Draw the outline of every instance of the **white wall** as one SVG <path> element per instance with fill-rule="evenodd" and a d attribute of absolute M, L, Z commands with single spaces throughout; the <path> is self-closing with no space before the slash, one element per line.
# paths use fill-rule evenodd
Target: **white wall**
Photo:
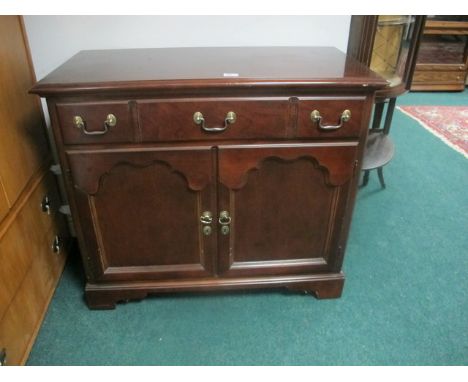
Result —
<path fill-rule="evenodd" d="M 39 80 L 80 50 L 93 49 L 170 47 L 203 46 L 334 46 L 345 52 L 349 33 L 350 16 L 25 16 L 24 18 L 37 78 Z"/>

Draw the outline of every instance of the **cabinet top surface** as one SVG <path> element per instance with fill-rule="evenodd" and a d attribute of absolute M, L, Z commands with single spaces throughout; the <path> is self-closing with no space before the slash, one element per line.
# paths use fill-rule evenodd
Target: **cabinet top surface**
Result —
<path fill-rule="evenodd" d="M 59 94 L 94 93 L 114 91 L 157 90 L 184 88 L 223 87 L 286 87 L 291 86 L 326 87 L 359 87 L 382 88 L 387 84 L 385 80 L 369 69 L 335 48 L 327 47 L 227 47 L 225 48 L 167 48 L 145 49 L 101 50 L 81 51 L 40 81 L 30 91 L 44 96 Z"/>

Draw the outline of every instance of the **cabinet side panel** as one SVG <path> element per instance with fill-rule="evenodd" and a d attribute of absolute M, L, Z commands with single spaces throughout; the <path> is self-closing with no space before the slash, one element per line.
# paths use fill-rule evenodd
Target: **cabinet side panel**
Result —
<path fill-rule="evenodd" d="M 0 16 L 0 81 L 2 88 L 0 95 L 0 175 L 9 204 L 13 205 L 28 182 L 37 172 L 47 156 L 48 150 L 48 145 L 45 132 L 43 117 L 38 98 L 27 93 L 29 89 L 33 84 L 33 78 L 29 64 L 27 50 L 21 28 L 20 18 L 16 16 Z"/>

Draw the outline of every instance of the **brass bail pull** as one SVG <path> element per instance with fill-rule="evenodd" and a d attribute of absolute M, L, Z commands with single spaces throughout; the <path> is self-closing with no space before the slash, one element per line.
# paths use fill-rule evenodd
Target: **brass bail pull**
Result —
<path fill-rule="evenodd" d="M 337 125 L 323 125 L 322 122 L 322 117 L 319 111 L 315 110 L 311 112 L 310 117 L 313 122 L 318 124 L 319 128 L 323 130 L 336 130 L 342 127 L 344 123 L 349 121 L 351 118 L 351 111 L 347 109 L 342 112 L 342 113 L 340 117 L 339 124 Z"/>
<path fill-rule="evenodd" d="M 114 127 L 117 123 L 117 119 L 115 115 L 113 114 L 108 114 L 105 121 L 104 122 L 103 127 L 105 127 L 101 130 L 91 131 L 87 130 L 85 120 L 80 116 L 74 116 L 73 119 L 73 123 L 75 127 L 81 130 L 86 135 L 103 135 L 107 133 L 109 128 L 110 127 Z"/>
<path fill-rule="evenodd" d="M 221 127 L 207 127 L 205 124 L 205 120 L 203 114 L 200 112 L 195 112 L 193 116 L 193 120 L 195 124 L 200 125 L 204 131 L 211 132 L 220 132 L 226 130 L 228 126 L 235 123 L 237 118 L 236 113 L 232 111 L 229 111 L 226 115 L 224 122 L 224 125 Z"/>

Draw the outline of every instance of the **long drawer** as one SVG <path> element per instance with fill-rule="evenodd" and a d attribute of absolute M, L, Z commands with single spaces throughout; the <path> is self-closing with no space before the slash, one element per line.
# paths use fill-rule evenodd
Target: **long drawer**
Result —
<path fill-rule="evenodd" d="M 173 141 L 227 139 L 253 139 L 286 138 L 290 121 L 288 121 L 288 98 L 279 98 L 281 99 L 224 100 L 215 99 L 158 101 L 152 100 L 138 102 L 138 109 L 143 141 Z"/>
<path fill-rule="evenodd" d="M 465 71 L 435 71 L 417 70 L 414 74 L 413 79 L 413 83 L 424 83 L 428 82 L 433 83 L 459 83 L 464 84 L 465 78 Z"/>

